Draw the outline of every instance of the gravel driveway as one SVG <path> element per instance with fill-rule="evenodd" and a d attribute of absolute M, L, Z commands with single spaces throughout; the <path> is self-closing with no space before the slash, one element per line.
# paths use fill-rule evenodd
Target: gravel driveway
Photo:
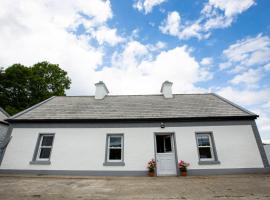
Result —
<path fill-rule="evenodd" d="M 0 178 L 0 199 L 7 200 L 15 199 L 19 200 L 38 200 L 36 199 L 44 200 L 55 199 L 60 200 L 64 199 L 66 200 L 83 199 L 94 200 L 109 199 L 114 200 L 119 199 L 126 200 L 135 199 L 133 200 L 148 199 L 158 200 L 163 199 L 192 199 L 196 200 L 213 199 L 223 200 L 224 199 L 270 199 L 270 175 L 245 175 L 223 176 L 191 177 L 109 177 L 60 177 L 34 176 L 30 177 L 18 176 L 2 176 Z"/>

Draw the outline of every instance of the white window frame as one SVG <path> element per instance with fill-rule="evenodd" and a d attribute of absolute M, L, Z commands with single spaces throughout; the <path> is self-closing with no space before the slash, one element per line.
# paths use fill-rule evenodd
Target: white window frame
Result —
<path fill-rule="evenodd" d="M 196 136 L 197 144 L 199 159 L 201 161 L 215 161 L 215 156 L 213 148 L 213 144 L 212 140 L 211 133 L 197 133 Z M 200 148 L 210 148 L 211 158 L 200 158 Z M 206 137 L 210 140 L 209 141 L 210 146 L 199 146 L 199 138 L 202 137 Z"/>
<path fill-rule="evenodd" d="M 54 138 L 54 134 L 41 134 L 40 137 L 38 146 L 38 150 L 36 156 L 36 161 L 49 161 L 51 156 L 53 144 Z M 50 153 L 49 158 L 40 158 L 41 149 L 43 148 L 46 148 L 51 149 Z M 44 137 L 45 137 L 48 136 L 52 137 L 52 145 L 48 146 L 42 146 L 42 142 Z"/>
<path fill-rule="evenodd" d="M 112 135 L 108 135 L 107 148 L 107 162 L 123 162 L 123 144 L 124 146 L 123 141 L 123 135 L 119 135 L 115 134 L 116 135 L 110 134 Z M 118 160 L 114 159 L 113 160 L 109 159 L 110 157 L 110 149 L 121 149 L 121 159 Z M 121 138 L 121 147 L 110 147 L 110 139 L 114 137 L 115 138 Z"/>

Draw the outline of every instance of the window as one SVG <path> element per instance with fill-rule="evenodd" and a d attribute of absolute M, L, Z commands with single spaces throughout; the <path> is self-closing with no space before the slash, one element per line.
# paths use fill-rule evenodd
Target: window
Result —
<path fill-rule="evenodd" d="M 171 135 L 156 135 L 156 141 L 157 149 L 157 153 L 167 153 L 172 152 L 171 137 Z"/>
<path fill-rule="evenodd" d="M 53 144 L 54 134 L 40 134 L 38 140 L 38 142 L 34 157 L 34 161 L 49 161 L 52 149 Z"/>
<path fill-rule="evenodd" d="M 111 135 L 107 135 L 107 155 L 106 161 L 109 162 L 123 162 L 123 134 L 109 134 Z"/>
<path fill-rule="evenodd" d="M 216 161 L 217 159 L 213 143 L 213 139 L 211 133 L 197 133 L 196 136 L 197 143 L 199 156 L 199 160 L 202 161 Z"/>

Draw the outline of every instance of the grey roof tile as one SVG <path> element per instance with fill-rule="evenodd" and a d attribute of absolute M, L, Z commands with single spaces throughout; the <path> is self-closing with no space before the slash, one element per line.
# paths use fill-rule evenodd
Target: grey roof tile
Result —
<path fill-rule="evenodd" d="M 177 94 L 171 99 L 166 99 L 161 95 L 116 95 L 108 96 L 101 100 L 97 100 L 92 96 L 61 96 L 52 98 L 38 105 L 12 117 L 9 119 L 18 120 L 67 119 L 147 119 L 170 118 L 186 118 L 207 117 L 211 117 L 256 116 L 256 115 L 214 94 Z"/>

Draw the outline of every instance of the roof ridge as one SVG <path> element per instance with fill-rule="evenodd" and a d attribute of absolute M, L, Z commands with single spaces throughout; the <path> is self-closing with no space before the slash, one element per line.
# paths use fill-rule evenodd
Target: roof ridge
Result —
<path fill-rule="evenodd" d="M 9 119 L 14 119 L 32 110 L 51 100 L 56 97 L 54 96 L 51 97 L 41 102 L 30 107 L 29 108 L 22 111 L 8 118 Z"/>
<path fill-rule="evenodd" d="M 106 97 L 127 96 L 163 96 L 163 94 L 126 94 L 128 95 L 122 94 L 118 94 L 120 95 L 109 95 Z M 213 93 L 179 93 L 177 94 L 172 94 L 175 95 L 210 95 Z M 73 96 L 54 96 L 57 97 L 93 97 L 96 95 L 75 95 Z"/>
<path fill-rule="evenodd" d="M 248 114 L 253 115 L 257 117 L 258 117 L 260 116 L 246 109 L 241 106 L 236 104 L 229 100 L 215 93 L 210 93 L 214 96 L 215 96 L 220 99 L 226 103 L 227 103 L 238 109 L 240 109 L 242 111 L 247 113 Z"/>

